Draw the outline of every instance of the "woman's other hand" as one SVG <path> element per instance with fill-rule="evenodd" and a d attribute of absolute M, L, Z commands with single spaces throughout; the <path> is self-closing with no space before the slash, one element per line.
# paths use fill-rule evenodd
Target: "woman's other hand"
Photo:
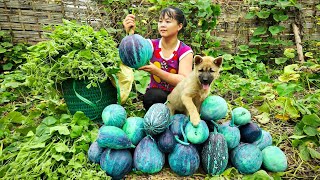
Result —
<path fill-rule="evenodd" d="M 124 20 L 123 21 L 123 25 L 125 29 L 126 33 L 130 33 L 131 30 L 134 34 L 135 26 L 136 28 L 135 19 L 135 15 L 131 14 L 128 14 Z"/>

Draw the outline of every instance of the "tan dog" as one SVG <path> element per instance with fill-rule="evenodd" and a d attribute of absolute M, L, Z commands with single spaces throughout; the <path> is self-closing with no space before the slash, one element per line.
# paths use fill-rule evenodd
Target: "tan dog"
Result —
<path fill-rule="evenodd" d="M 201 57 L 197 54 L 194 58 L 195 65 L 194 69 L 190 75 L 182 80 L 173 90 L 168 96 L 168 101 L 167 105 L 170 110 L 171 115 L 174 115 L 175 112 L 178 111 L 185 114 L 190 116 L 190 120 L 193 126 L 197 127 L 200 121 L 200 117 L 199 113 L 201 104 L 208 95 L 210 91 L 210 86 L 213 81 L 219 77 L 219 72 L 222 66 L 223 58 L 221 57 L 215 58 L 208 56 Z"/>

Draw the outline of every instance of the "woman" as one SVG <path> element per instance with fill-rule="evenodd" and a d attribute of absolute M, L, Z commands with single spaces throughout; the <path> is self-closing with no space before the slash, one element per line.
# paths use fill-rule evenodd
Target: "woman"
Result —
<path fill-rule="evenodd" d="M 158 31 L 161 37 L 158 39 L 151 39 L 150 41 L 153 47 L 153 55 L 149 64 L 138 69 L 151 73 L 151 81 L 143 99 L 143 104 L 145 109 L 148 110 L 150 106 L 156 103 L 165 103 L 168 95 L 177 84 L 184 78 L 190 74 L 192 70 L 193 52 L 191 48 L 178 39 L 178 33 L 183 31 L 187 24 L 184 14 L 179 8 L 169 7 L 161 11 L 158 24 Z M 127 33 L 131 30 L 135 31 L 135 17 L 132 13 L 126 16 L 123 22 L 124 27 Z"/>

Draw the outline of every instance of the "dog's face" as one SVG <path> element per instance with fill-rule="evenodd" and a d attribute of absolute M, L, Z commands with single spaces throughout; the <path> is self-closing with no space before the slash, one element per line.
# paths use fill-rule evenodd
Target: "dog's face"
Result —
<path fill-rule="evenodd" d="M 219 72 L 221 68 L 223 60 L 223 58 L 221 57 L 214 58 L 209 56 L 206 56 L 202 57 L 198 55 L 196 55 L 194 59 L 195 65 L 194 69 L 195 73 L 198 78 L 199 81 L 202 86 L 202 88 L 206 90 L 209 89 L 212 82 L 219 77 Z"/>

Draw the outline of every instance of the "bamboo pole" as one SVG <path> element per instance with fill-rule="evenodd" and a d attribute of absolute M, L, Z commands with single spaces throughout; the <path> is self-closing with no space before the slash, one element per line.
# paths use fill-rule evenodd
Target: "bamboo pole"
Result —
<path fill-rule="evenodd" d="M 304 57 L 302 48 L 300 34 L 299 29 L 295 23 L 292 24 L 292 25 L 295 38 L 296 48 L 297 48 L 298 58 L 300 62 L 300 63 L 304 63 Z"/>

